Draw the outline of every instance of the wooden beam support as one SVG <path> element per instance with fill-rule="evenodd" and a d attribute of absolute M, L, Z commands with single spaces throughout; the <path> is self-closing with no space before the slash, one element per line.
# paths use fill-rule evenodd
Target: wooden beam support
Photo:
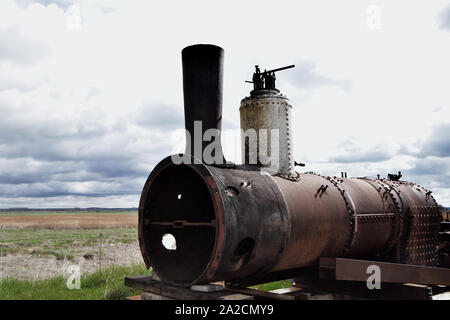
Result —
<path fill-rule="evenodd" d="M 428 285 L 439 285 L 450 286 L 450 269 L 406 264 L 381 262 L 340 258 L 320 258 L 319 267 L 319 277 L 322 279 L 328 279 L 366 282 L 369 277 L 373 272 L 368 272 L 368 267 L 373 265 L 380 267 L 380 273 L 381 283 L 410 283 Z"/>

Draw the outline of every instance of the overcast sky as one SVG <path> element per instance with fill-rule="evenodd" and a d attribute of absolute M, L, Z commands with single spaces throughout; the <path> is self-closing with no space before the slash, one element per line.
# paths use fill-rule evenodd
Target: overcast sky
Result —
<path fill-rule="evenodd" d="M 184 135 L 181 57 L 182 47 L 197 43 L 213 43 L 225 49 L 223 123 L 226 158 L 240 163 L 239 144 L 235 133 L 239 125 L 239 102 L 249 93 L 250 87 L 244 80 L 250 80 L 254 65 L 259 64 L 263 69 L 295 64 L 296 68 L 278 73 L 277 86 L 290 99 L 293 106 L 295 160 L 307 163 L 305 170 L 331 175 L 347 170 L 349 176 L 386 176 L 388 172 L 402 171 L 404 179 L 415 182 L 432 191 L 439 204 L 450 206 L 450 1 L 298 1 L 198 1 L 0 0 L 0 207 L 137 207 L 142 187 L 149 173 L 158 161 L 170 154 L 184 151 Z"/>

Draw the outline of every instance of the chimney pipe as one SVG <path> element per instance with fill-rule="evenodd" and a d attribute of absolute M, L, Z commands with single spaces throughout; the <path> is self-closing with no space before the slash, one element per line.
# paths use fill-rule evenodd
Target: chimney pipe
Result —
<path fill-rule="evenodd" d="M 209 161 L 208 164 L 225 164 L 220 137 L 222 114 L 222 102 L 223 62 L 224 50 L 218 46 L 206 44 L 199 44 L 186 47 L 182 51 L 183 83 L 186 138 L 186 147 L 185 154 L 193 156 L 196 161 L 205 162 L 203 155 L 204 150 L 210 143 L 214 142 L 215 146 L 214 151 L 210 153 L 214 157 L 213 162 Z M 216 135 L 209 141 L 203 141 L 204 133 L 209 129 L 215 129 Z"/>

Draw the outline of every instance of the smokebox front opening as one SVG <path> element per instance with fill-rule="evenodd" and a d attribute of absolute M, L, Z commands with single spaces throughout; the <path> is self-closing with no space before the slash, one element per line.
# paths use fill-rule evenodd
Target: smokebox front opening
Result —
<path fill-rule="evenodd" d="M 161 277 L 179 284 L 188 284 L 200 277 L 207 266 L 214 249 L 216 229 L 214 205 L 208 188 L 202 177 L 191 167 L 184 165 L 172 165 L 159 172 L 152 183 L 145 203 L 144 216 L 144 240 L 146 249 L 153 268 Z"/>

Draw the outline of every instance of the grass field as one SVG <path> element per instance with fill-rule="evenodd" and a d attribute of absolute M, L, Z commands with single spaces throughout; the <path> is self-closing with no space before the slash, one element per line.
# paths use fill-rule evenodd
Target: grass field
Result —
<path fill-rule="evenodd" d="M 9 300 L 72 300 L 89 300 L 112 299 L 123 299 L 126 297 L 140 294 L 140 292 L 132 289 L 124 285 L 124 277 L 134 275 L 151 275 L 151 271 L 147 270 L 143 263 L 124 266 L 113 266 L 85 275 L 81 277 L 80 289 L 68 289 L 66 284 L 67 280 L 62 276 L 58 276 L 47 279 L 29 280 L 19 280 L 12 278 L 7 278 L 0 281 L 0 299 Z"/>
<path fill-rule="evenodd" d="M 0 217 L 3 216 L 41 216 L 64 215 L 82 215 L 86 214 L 105 215 L 121 215 L 125 214 L 136 215 L 138 211 L 134 210 L 110 210 L 112 211 L 104 210 L 65 210 L 57 211 L 59 210 L 49 211 L 39 210 L 35 211 L 29 210 L 31 211 L 0 211 Z"/>
<path fill-rule="evenodd" d="M 81 266 L 83 273 L 90 273 L 102 268 L 114 265 L 126 265 L 143 261 L 138 244 L 137 235 L 137 228 L 69 229 L 13 229 L 9 228 L 0 230 L 0 276 L 26 280 L 51 277 L 56 274 L 61 275 L 65 273 L 68 266 L 72 264 Z"/>
<path fill-rule="evenodd" d="M 120 299 L 141 293 L 124 286 L 124 277 L 133 275 L 152 274 L 144 266 L 137 239 L 137 211 L 60 211 L 50 211 L 0 212 L 0 299 Z M 81 274 L 81 289 L 67 289 L 66 282 L 68 277 L 67 268 L 72 265 L 80 266 Z M 256 288 L 268 291 L 289 286 L 291 281 L 280 281 L 256 286 Z"/>
<path fill-rule="evenodd" d="M 0 233 L 0 256 L 5 256 L 9 254 L 15 254 L 20 253 L 34 255 L 45 255 L 47 251 L 52 256 L 56 252 L 73 254 L 78 253 L 88 254 L 90 252 L 84 252 L 89 248 L 101 248 L 101 244 L 120 243 L 129 244 L 137 241 L 137 228 L 109 228 L 107 229 L 3 229 Z"/>
<path fill-rule="evenodd" d="M 60 213 L 50 212 L 52 213 L 47 215 L 40 211 L 35 214 L 28 212 L 19 212 L 15 213 L 9 212 L 0 214 L 0 229 L 10 228 L 23 229 L 40 229 L 44 228 L 51 229 L 81 229 L 104 228 L 117 228 L 122 227 L 137 228 L 138 217 L 136 212 L 116 213 L 87 213 L 89 212 L 77 213 L 72 212 L 64 213 Z"/>
<path fill-rule="evenodd" d="M 81 300 L 124 299 L 130 296 L 138 295 L 142 292 L 129 288 L 124 285 L 124 279 L 126 276 L 139 275 L 151 275 L 151 271 L 145 268 L 143 263 L 126 266 L 113 266 L 81 277 L 80 285 L 80 289 L 68 289 L 66 283 L 66 279 L 61 276 L 40 280 L 28 280 L 22 281 L 10 278 L 0 281 L 0 299 L 9 300 Z M 285 280 L 252 287 L 254 288 L 267 291 L 290 286 L 290 280 Z"/>

